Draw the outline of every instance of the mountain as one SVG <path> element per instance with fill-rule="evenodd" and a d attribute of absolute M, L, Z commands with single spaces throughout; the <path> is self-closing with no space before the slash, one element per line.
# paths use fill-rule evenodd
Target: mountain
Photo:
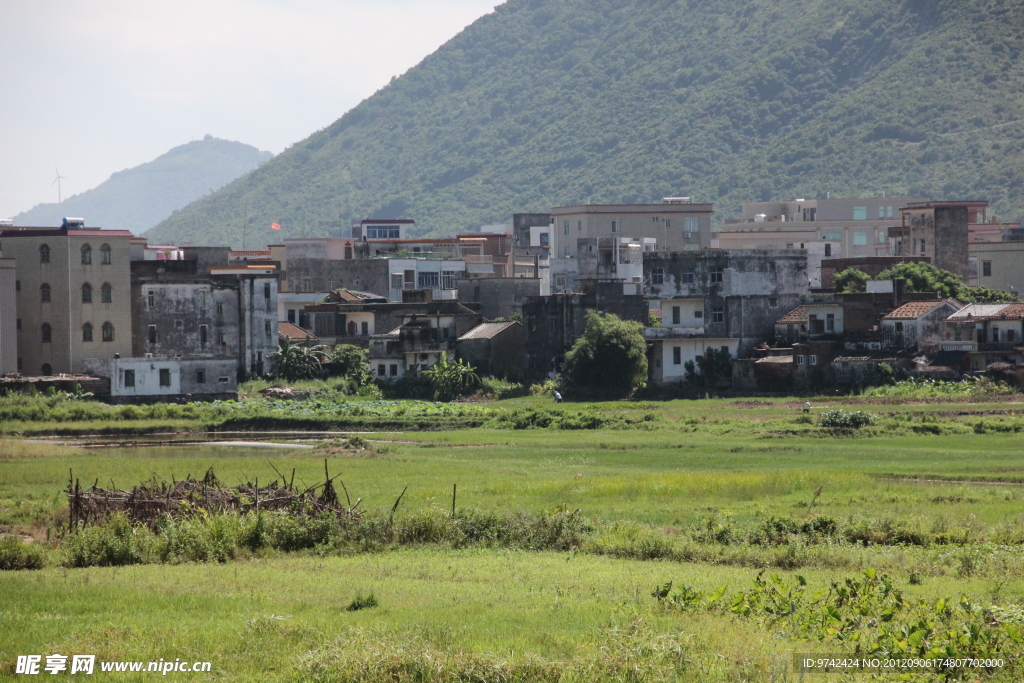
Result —
<path fill-rule="evenodd" d="M 444 234 L 510 218 L 511 213 L 584 202 L 641 202 L 676 194 L 716 203 L 717 220 L 738 215 L 741 201 L 887 194 L 989 199 L 1001 220 L 1024 216 L 1024 63 L 1024 4 L 1017 0 L 509 0 L 340 118 L 247 175 L 164 220 L 153 232 L 162 239 L 241 243 L 243 219 L 248 221 L 248 243 L 284 237 L 336 235 L 357 218 L 413 217 L 420 233 Z M 271 220 L 284 226 L 281 233 L 270 233 Z"/>
<path fill-rule="evenodd" d="M 137 233 L 145 231 L 205 194 L 214 191 L 270 159 L 272 154 L 242 143 L 218 139 L 208 135 L 203 140 L 190 142 L 174 148 L 152 161 L 113 174 L 96 188 L 68 198 L 60 203 L 40 204 L 14 218 L 15 225 L 58 226 L 65 216 L 85 217 L 87 225 L 115 229 L 127 229 Z"/>

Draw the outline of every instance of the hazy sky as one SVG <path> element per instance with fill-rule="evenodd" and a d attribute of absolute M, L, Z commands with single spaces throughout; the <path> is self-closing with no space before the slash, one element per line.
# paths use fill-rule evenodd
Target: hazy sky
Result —
<path fill-rule="evenodd" d="M 239 141 L 276 153 L 328 125 L 397 75 L 401 75 L 477 18 L 493 10 L 496 0 L 0 0 L 0 218 L 10 217 L 41 202 L 57 201 L 54 166 L 59 167 L 63 197 L 95 187 L 112 173 L 151 160 L 175 146 L 209 135 Z"/>

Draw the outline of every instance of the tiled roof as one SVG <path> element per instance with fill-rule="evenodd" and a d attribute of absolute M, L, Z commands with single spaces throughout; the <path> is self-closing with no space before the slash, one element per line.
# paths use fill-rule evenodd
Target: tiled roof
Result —
<path fill-rule="evenodd" d="M 756 363 L 768 363 L 791 364 L 794 362 L 794 357 L 790 354 L 785 356 L 768 356 L 757 360 Z"/>
<path fill-rule="evenodd" d="M 519 324 L 513 321 L 507 322 L 483 323 L 473 328 L 459 338 L 460 341 L 464 340 L 479 339 L 489 339 L 496 336 L 510 327 Z"/>
<path fill-rule="evenodd" d="M 999 318 L 1007 307 L 1016 305 L 1001 303 L 1003 304 L 970 304 L 961 309 L 949 317 L 949 320 Z"/>
<path fill-rule="evenodd" d="M 807 309 L 803 306 L 799 306 L 794 309 L 777 321 L 777 324 L 788 324 L 807 323 Z"/>
<path fill-rule="evenodd" d="M 308 337 L 311 341 L 318 342 L 319 338 L 302 328 L 290 322 L 278 322 L 278 331 L 279 337 L 285 337 L 294 342 L 305 342 Z"/>
<path fill-rule="evenodd" d="M 837 357 L 833 359 L 833 363 L 854 362 L 896 362 L 898 359 L 894 357 L 852 356 L 850 357 Z"/>
<path fill-rule="evenodd" d="M 932 312 L 936 308 L 946 303 L 946 301 L 911 301 L 899 307 L 883 317 L 883 320 L 915 320 L 928 313 Z"/>

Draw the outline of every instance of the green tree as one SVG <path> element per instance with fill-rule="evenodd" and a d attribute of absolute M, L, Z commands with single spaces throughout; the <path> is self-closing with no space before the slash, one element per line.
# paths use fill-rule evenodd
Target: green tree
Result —
<path fill-rule="evenodd" d="M 702 356 L 698 356 L 695 361 L 685 361 L 684 370 L 687 381 L 692 384 L 702 383 L 705 388 L 714 388 L 719 380 L 731 376 L 732 372 L 732 357 L 728 350 L 720 350 L 710 349 Z"/>
<path fill-rule="evenodd" d="M 316 378 L 320 375 L 322 368 L 320 358 L 326 347 L 319 345 L 309 346 L 309 336 L 305 345 L 292 344 L 288 338 L 283 338 L 278 350 L 269 355 L 275 376 L 291 381 Z"/>
<path fill-rule="evenodd" d="M 361 379 L 370 373 L 368 354 L 366 350 L 358 346 L 347 344 L 340 344 L 335 346 L 327 358 L 327 362 L 335 366 L 336 374 L 344 377 Z"/>
<path fill-rule="evenodd" d="M 843 293 L 858 293 L 866 291 L 866 284 L 870 277 L 868 274 L 855 268 L 847 268 L 834 276 L 833 283 L 833 287 L 836 292 Z"/>
<path fill-rule="evenodd" d="M 586 331 L 567 354 L 563 375 L 567 388 L 603 395 L 623 397 L 646 382 L 648 371 L 645 340 L 641 323 L 623 320 L 612 314 L 601 316 L 591 310 L 586 312 Z"/>
<path fill-rule="evenodd" d="M 430 368 L 423 372 L 430 382 L 434 392 L 434 399 L 438 401 L 449 402 L 468 393 L 472 388 L 478 385 L 480 381 L 472 366 L 462 360 L 450 361 L 446 352 L 442 352 L 441 359 Z"/>
<path fill-rule="evenodd" d="M 1017 297 L 1007 292 L 981 287 L 974 288 L 967 286 L 959 275 L 927 263 L 909 263 L 905 262 L 888 269 L 878 275 L 878 279 L 889 279 L 902 278 L 907 280 L 908 290 L 912 292 L 937 292 L 941 298 L 953 298 L 966 303 L 1000 303 L 1017 301 Z"/>

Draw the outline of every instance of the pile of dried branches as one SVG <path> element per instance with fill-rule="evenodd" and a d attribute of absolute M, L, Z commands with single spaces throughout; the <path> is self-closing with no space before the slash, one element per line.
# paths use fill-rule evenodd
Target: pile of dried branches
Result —
<path fill-rule="evenodd" d="M 294 469 L 290 481 L 274 468 L 278 476 L 266 486 L 259 486 L 259 480 L 227 488 L 215 476 L 211 467 L 201 480 L 189 477 L 183 480 L 166 481 L 153 479 L 127 490 L 99 488 L 97 479 L 91 488 L 83 488 L 71 471 L 66 492 L 69 503 L 69 526 L 75 528 L 102 521 L 112 514 L 124 511 L 135 522 L 153 527 L 163 516 L 182 517 L 194 514 L 201 510 L 211 513 L 230 511 L 288 510 L 294 513 L 309 516 L 329 512 L 354 520 L 361 515 L 356 511 L 361 499 L 352 504 L 343 482 L 338 480 L 345 492 L 346 504 L 342 504 L 332 483 L 336 477 L 330 477 L 325 459 L 325 481 L 301 490 L 294 487 Z"/>

